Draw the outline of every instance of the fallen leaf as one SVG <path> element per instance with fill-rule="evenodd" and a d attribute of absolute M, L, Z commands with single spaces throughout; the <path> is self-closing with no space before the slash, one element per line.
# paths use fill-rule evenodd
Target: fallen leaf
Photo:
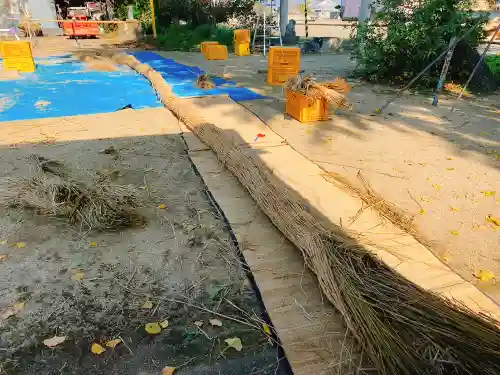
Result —
<path fill-rule="evenodd" d="M 149 323 L 145 324 L 145 329 L 147 333 L 152 334 L 158 334 L 161 332 L 161 328 L 159 324 L 157 323 Z"/>
<path fill-rule="evenodd" d="M 84 273 L 82 272 L 78 272 L 74 274 L 71 277 L 72 280 L 77 281 L 82 281 L 84 278 Z"/>
<path fill-rule="evenodd" d="M 2 240 L 1 242 L 0 240 L 0 245 L 4 245 L 7 244 L 7 240 Z"/>
<path fill-rule="evenodd" d="M 271 331 L 271 330 L 268 324 L 264 323 L 261 325 L 263 326 L 263 330 L 266 334 L 270 336 L 272 334 Z"/>
<path fill-rule="evenodd" d="M 496 191 L 481 191 L 482 194 L 487 197 L 492 197 L 496 195 Z"/>
<path fill-rule="evenodd" d="M 47 339 L 43 341 L 43 344 L 48 347 L 51 348 L 55 347 L 60 344 L 66 340 L 66 336 L 54 336 L 54 337 Z"/>
<path fill-rule="evenodd" d="M 8 256 L 4 254 L 1 254 L 0 257 L 0 262 L 3 261 L 7 260 L 8 258 Z"/>
<path fill-rule="evenodd" d="M 437 190 L 439 191 L 441 190 L 441 186 L 438 184 L 433 184 L 432 187 Z"/>
<path fill-rule="evenodd" d="M 200 327 L 204 324 L 203 323 L 202 321 L 195 321 L 194 324 L 195 326 Z"/>
<path fill-rule="evenodd" d="M 420 215 L 424 215 L 426 212 L 424 209 L 420 209 L 419 213 Z"/>
<path fill-rule="evenodd" d="M 450 206 L 450 211 L 455 212 L 460 212 L 461 210 L 461 209 L 456 207 Z"/>
<path fill-rule="evenodd" d="M 447 254 L 441 254 L 439 257 L 443 262 L 448 263 L 450 259 L 450 256 Z"/>
<path fill-rule="evenodd" d="M 217 326 L 219 327 L 223 325 L 223 324 L 220 320 L 216 319 L 213 319 L 209 320 L 209 321 L 212 326 Z"/>
<path fill-rule="evenodd" d="M 493 215 L 489 215 L 486 217 L 486 221 L 487 221 L 495 225 L 496 226 L 500 227 L 500 219 L 497 218 L 492 216 Z"/>
<path fill-rule="evenodd" d="M 12 316 L 16 315 L 23 310 L 24 306 L 25 306 L 25 302 L 21 302 L 13 305 L 6 310 L 0 315 L 0 319 L 3 320 L 7 319 Z"/>
<path fill-rule="evenodd" d="M 493 272 L 486 270 L 479 270 L 481 271 L 477 271 L 474 276 L 478 279 L 482 281 L 489 281 L 495 278 L 495 276 Z"/>
<path fill-rule="evenodd" d="M 23 248 L 27 245 L 23 242 L 18 242 L 14 244 L 15 247 L 19 248 Z"/>
<path fill-rule="evenodd" d="M 162 209 L 166 209 L 167 207 L 165 204 L 161 204 L 157 206 L 159 207 L 157 208 Z"/>
<path fill-rule="evenodd" d="M 490 134 L 487 132 L 480 132 L 479 135 L 483 136 L 487 136 Z"/>
<path fill-rule="evenodd" d="M 90 242 L 89 245 L 91 247 L 97 247 L 98 246 L 97 242 Z"/>
<path fill-rule="evenodd" d="M 421 200 L 425 202 L 429 202 L 432 200 L 430 198 L 426 197 L 420 197 L 420 201 Z"/>
<path fill-rule="evenodd" d="M 120 339 L 114 339 L 112 340 L 111 340 L 105 343 L 105 346 L 110 348 L 114 348 L 123 341 Z"/>
<path fill-rule="evenodd" d="M 164 367 L 161 373 L 161 375 L 173 375 L 176 369 L 177 368 L 173 367 L 167 366 L 168 367 Z"/>
<path fill-rule="evenodd" d="M 453 157 L 447 157 L 447 160 L 455 160 L 455 158 Z"/>
<path fill-rule="evenodd" d="M 168 327 L 169 325 L 169 321 L 166 319 L 159 323 L 159 325 L 162 326 L 160 327 L 164 329 Z"/>
<path fill-rule="evenodd" d="M 224 340 L 229 348 L 234 348 L 237 352 L 241 351 L 243 347 L 240 339 L 236 337 L 232 338 L 229 338 Z"/>
<path fill-rule="evenodd" d="M 423 162 L 419 162 L 418 164 L 422 166 L 422 167 L 427 165 L 427 164 Z"/>
<path fill-rule="evenodd" d="M 146 168 L 145 167 L 144 172 L 150 172 L 154 170 L 153 168 Z"/>
<path fill-rule="evenodd" d="M 91 346 L 91 352 L 94 354 L 98 355 L 102 354 L 107 350 L 99 344 L 97 343 L 93 343 Z"/>
<path fill-rule="evenodd" d="M 452 230 L 451 229 L 450 234 L 457 236 L 459 235 L 459 232 L 456 230 Z"/>
<path fill-rule="evenodd" d="M 427 177 L 426 180 L 430 182 L 432 181 L 432 178 L 431 177 Z"/>
<path fill-rule="evenodd" d="M 153 303 L 149 300 L 147 300 L 141 307 L 144 309 L 149 309 L 153 308 Z"/>
<path fill-rule="evenodd" d="M 455 170 L 455 168 L 446 168 L 447 171 L 451 171 Z"/>

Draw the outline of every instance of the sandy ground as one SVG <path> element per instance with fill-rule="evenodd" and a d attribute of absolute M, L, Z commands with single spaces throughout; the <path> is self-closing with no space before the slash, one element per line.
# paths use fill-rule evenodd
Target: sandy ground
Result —
<path fill-rule="evenodd" d="M 500 123 L 498 117 L 498 100 L 496 96 L 457 101 L 449 96 L 442 96 L 438 107 L 430 106 L 431 94 L 419 94 L 408 92 L 389 106 L 383 116 L 373 116 L 373 112 L 395 93 L 393 89 L 353 82 L 355 87 L 348 96 L 355 106 L 352 113 L 333 113 L 330 120 L 316 124 L 304 125 L 283 115 L 284 109 L 283 88 L 265 86 L 265 74 L 259 74 L 257 70 L 266 69 L 266 60 L 261 56 L 251 56 L 243 58 L 231 57 L 226 61 L 205 61 L 198 53 L 160 53 L 167 57 L 172 57 L 182 63 L 199 66 L 214 74 L 228 73 L 240 84 L 273 98 L 260 101 L 240 102 L 288 141 L 290 145 L 329 172 L 338 173 L 349 178 L 353 184 L 361 184 L 356 173 L 361 172 L 377 193 L 415 217 L 415 223 L 420 233 L 431 245 L 437 255 L 464 278 L 476 284 L 495 300 L 500 301 L 500 288 L 490 281 L 480 283 L 474 275 L 483 269 L 500 275 L 500 259 L 498 255 L 500 233 L 494 219 L 500 217 L 499 183 Z M 337 76 L 347 76 L 354 66 L 347 54 L 305 55 L 300 63 L 306 74 L 313 73 L 320 79 L 328 79 Z M 455 111 L 449 111 L 455 105 Z"/>
<path fill-rule="evenodd" d="M 226 226 L 209 199 L 204 185 L 190 163 L 177 122 L 167 110 L 160 108 L 70 118 L 2 123 L 1 166 L 0 178 L 33 175 L 27 156 L 34 154 L 63 162 L 77 180 L 95 183 L 114 170 L 112 183 L 140 187 L 149 195 L 148 203 L 140 209 L 148 223 L 141 227 L 109 232 L 83 231 L 61 219 L 44 217 L 31 210 L 15 207 L 0 207 L 0 275 L 0 351 L 0 373 L 5 374 L 140 374 L 158 374 L 165 365 L 194 368 L 191 373 L 232 373 L 220 366 L 216 371 L 205 366 L 244 356 L 245 368 L 240 362 L 231 365 L 242 371 L 261 371 L 274 374 L 276 358 L 258 324 L 254 327 L 230 320 L 227 316 L 246 322 L 260 317 L 260 305 L 252 291 Z M 91 343 L 105 344 L 109 340 L 119 338 L 124 342 L 98 356 L 90 352 Z M 157 336 L 145 332 L 145 323 L 168 321 L 168 326 Z M 240 337 L 245 348 L 241 353 L 226 348 L 225 338 Z M 45 348 L 42 341 L 54 336 L 66 336 L 66 340 L 54 349 Z M 118 151 L 110 155 L 99 152 L 111 146 Z M 220 319 L 221 326 L 211 326 L 208 319 Z M 3 314 L 15 306 L 16 315 L 7 317 Z M 55 130 L 59 130 L 49 139 L 42 135 Z M 189 303 L 175 303 L 172 298 Z M 195 365 L 204 365 L 205 372 Z M 200 328 L 195 322 L 203 322 Z"/>

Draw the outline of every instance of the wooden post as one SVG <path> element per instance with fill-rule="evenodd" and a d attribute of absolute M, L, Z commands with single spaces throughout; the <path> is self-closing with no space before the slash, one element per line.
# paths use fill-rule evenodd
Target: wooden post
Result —
<path fill-rule="evenodd" d="M 150 0 L 151 18 L 152 24 L 153 36 L 156 40 L 157 36 L 156 24 L 155 15 L 154 0 Z"/>
<path fill-rule="evenodd" d="M 306 41 L 308 38 L 308 0 L 304 0 L 305 10 L 304 9 L 305 21 L 305 33 Z"/>
<path fill-rule="evenodd" d="M 438 96 L 442 89 L 444 85 L 444 82 L 446 78 L 446 76 L 453 54 L 456 43 L 457 38 L 456 37 L 452 37 L 449 44 L 449 49 L 445 58 L 440 76 L 435 93 L 434 92 L 432 104 L 433 106 L 437 106 L 438 102 Z"/>

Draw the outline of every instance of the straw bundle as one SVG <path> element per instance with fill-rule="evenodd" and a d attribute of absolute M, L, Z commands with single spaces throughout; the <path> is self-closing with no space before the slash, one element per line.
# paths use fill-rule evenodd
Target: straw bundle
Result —
<path fill-rule="evenodd" d="M 5 178 L 0 180 L 0 206 L 14 206 L 35 209 L 38 213 L 43 215 L 67 218 L 70 223 L 78 223 L 88 229 L 97 229 L 106 230 L 139 225 L 143 224 L 145 220 L 135 209 L 141 202 L 140 194 L 135 187 L 112 185 L 88 186 L 82 183 L 68 181 L 53 177 L 40 176 L 36 177 Z"/>
<path fill-rule="evenodd" d="M 215 85 L 208 74 L 205 73 L 198 76 L 195 82 L 195 86 L 201 89 L 211 89 L 215 87 Z"/>
<path fill-rule="evenodd" d="M 347 326 L 363 350 L 378 368 L 381 374 L 396 375 L 470 374 L 500 374 L 500 331 L 493 320 L 485 316 L 479 316 L 466 308 L 418 287 L 386 266 L 360 245 L 346 235 L 343 230 L 331 227 L 320 215 L 308 210 L 308 206 L 301 196 L 289 188 L 259 161 L 248 154 L 221 130 L 197 115 L 191 104 L 174 97 L 163 79 L 150 68 L 134 59 L 126 58 L 127 64 L 149 79 L 165 105 L 217 154 L 219 158 L 249 192 L 258 205 L 290 241 L 301 251 L 307 265 L 316 275 L 323 292 L 344 317 Z"/>
<path fill-rule="evenodd" d="M 299 75 L 294 77 L 289 78 L 285 84 L 285 87 L 289 90 L 299 93 L 313 99 L 324 99 L 335 108 L 351 109 L 351 106 L 345 97 L 345 96 L 335 89 L 336 88 L 340 87 L 341 90 L 345 90 L 345 86 L 341 86 L 338 84 L 327 83 L 325 84 L 316 82 L 313 77 L 309 76 L 303 77 Z"/>

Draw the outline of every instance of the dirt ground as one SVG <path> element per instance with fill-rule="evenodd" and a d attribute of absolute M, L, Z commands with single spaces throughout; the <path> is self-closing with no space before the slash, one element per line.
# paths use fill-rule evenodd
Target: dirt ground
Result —
<path fill-rule="evenodd" d="M 361 185 L 356 173 L 360 172 L 379 195 L 415 217 L 415 223 L 421 236 L 427 240 L 437 255 L 465 279 L 473 282 L 496 301 L 500 301 L 500 289 L 493 280 L 479 281 L 475 276 L 481 270 L 500 275 L 500 258 L 498 254 L 500 235 L 496 221 L 500 216 L 499 194 L 500 168 L 500 126 L 498 96 L 476 97 L 458 102 L 449 95 L 442 95 L 438 107 L 431 106 L 432 93 L 407 92 L 387 108 L 383 115 L 375 116 L 374 111 L 396 93 L 394 89 L 352 81 L 353 89 L 347 97 L 354 105 L 353 111 L 348 113 L 332 113 L 328 121 L 306 125 L 283 115 L 285 107 L 283 88 L 265 85 L 265 74 L 257 72 L 266 69 L 266 60 L 261 56 L 231 57 L 226 61 L 205 61 L 200 54 L 160 52 L 163 56 L 173 58 L 182 63 L 198 66 L 214 74 L 228 73 L 238 83 L 271 97 L 267 100 L 240 102 L 280 135 L 294 148 L 328 172 L 337 173 L 349 178 L 352 184 Z M 305 74 L 314 74 L 319 80 L 330 79 L 336 76 L 347 77 L 355 66 L 347 54 L 304 55 L 300 62 Z M 222 113 L 218 116 L 233 116 L 233 113 Z"/>
<path fill-rule="evenodd" d="M 0 207 L 0 313 L 0 374 L 159 374 L 164 366 L 178 367 L 182 374 L 203 374 L 281 373 L 277 366 L 276 350 L 268 342 L 269 338 L 262 332 L 260 304 L 250 285 L 227 226 L 209 198 L 206 188 L 190 162 L 176 120 L 164 108 L 77 117 L 2 123 L 3 138 L 0 147 L 0 178 L 34 175 L 27 158 L 33 154 L 62 162 L 76 180 L 101 184 L 105 175 L 115 184 L 132 185 L 142 189 L 149 203 L 139 209 L 148 221 L 144 226 L 116 231 L 84 231 L 62 219 L 45 217 L 32 210 L 16 207 Z M 120 339 L 122 343 L 100 355 L 93 354 L 90 349 L 93 342 L 102 345 L 112 339 Z M 148 334 L 144 324 L 166 321 L 169 325 L 158 334 Z M 239 337 L 244 345 L 241 352 L 228 348 L 225 339 Z M 66 336 L 65 341 L 53 348 L 46 347 L 42 342 L 55 336 Z M 54 130 L 57 136 L 49 139 L 39 136 Z M 107 155 L 101 151 L 112 146 L 117 150 Z M 9 309 L 15 309 L 15 314 L 7 317 Z M 210 318 L 221 321 L 210 324 Z"/>

